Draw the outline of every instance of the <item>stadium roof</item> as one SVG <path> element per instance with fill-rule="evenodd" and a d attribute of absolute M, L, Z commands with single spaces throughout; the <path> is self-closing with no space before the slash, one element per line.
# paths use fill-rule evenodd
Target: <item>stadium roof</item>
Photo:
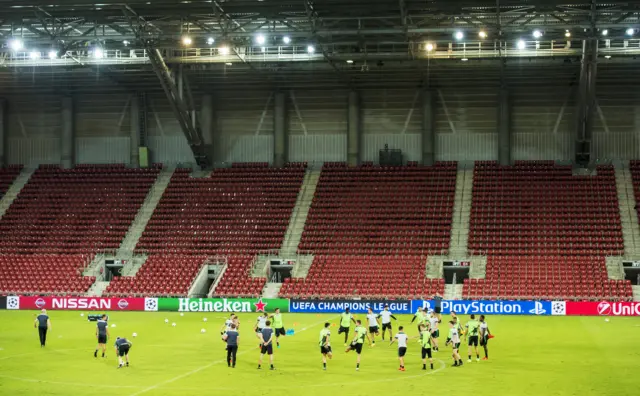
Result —
<path fill-rule="evenodd" d="M 83 89 L 105 79 L 127 89 L 160 90 L 157 78 L 149 65 L 148 50 L 158 47 L 168 65 L 182 64 L 196 83 L 194 89 L 227 85 L 260 87 L 404 85 L 411 86 L 441 81 L 453 84 L 493 84 L 503 62 L 562 77 L 569 69 L 573 75 L 582 52 L 581 41 L 590 37 L 599 41 L 599 54 L 613 69 L 630 70 L 640 49 L 640 6 L 637 1 L 467 0 L 179 0 L 88 1 L 84 0 L 0 0 L 0 86 L 9 91 L 40 87 L 43 80 L 62 89 Z M 529 80 L 528 74 L 513 70 L 511 77 Z"/>

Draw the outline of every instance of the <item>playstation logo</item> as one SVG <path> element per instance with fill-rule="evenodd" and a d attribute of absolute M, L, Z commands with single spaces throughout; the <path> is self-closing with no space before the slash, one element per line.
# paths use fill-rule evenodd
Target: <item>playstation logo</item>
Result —
<path fill-rule="evenodd" d="M 537 301 L 536 300 L 534 308 L 529 311 L 529 313 L 537 315 L 542 315 L 546 314 L 546 309 L 545 311 L 544 306 L 541 302 Z"/>

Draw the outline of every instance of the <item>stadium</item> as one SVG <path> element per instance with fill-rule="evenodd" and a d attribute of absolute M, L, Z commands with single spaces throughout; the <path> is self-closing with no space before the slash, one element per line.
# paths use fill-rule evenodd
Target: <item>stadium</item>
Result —
<path fill-rule="evenodd" d="M 481 395 L 637 395 L 636 363 L 640 357 L 640 73 L 640 5 L 637 1 L 563 0 L 0 0 L 0 395 L 75 395 L 160 396 L 210 394 L 258 395 L 346 393 L 350 395 L 472 392 Z"/>

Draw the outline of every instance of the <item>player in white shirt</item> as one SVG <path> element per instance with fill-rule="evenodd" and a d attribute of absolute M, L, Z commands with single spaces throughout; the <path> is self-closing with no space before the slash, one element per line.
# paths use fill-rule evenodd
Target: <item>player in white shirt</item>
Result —
<path fill-rule="evenodd" d="M 490 333 L 488 325 L 485 320 L 485 316 L 484 315 L 480 315 L 480 330 L 479 328 L 480 334 L 480 345 L 484 347 L 485 357 L 481 359 L 484 360 L 488 360 L 488 341 L 490 337 L 491 333 Z"/>
<path fill-rule="evenodd" d="M 392 337 L 392 328 L 391 319 L 397 320 L 395 316 L 389 311 L 389 306 L 385 304 L 384 310 L 379 313 L 378 317 L 381 318 L 382 327 L 382 339 L 384 342 L 385 332 L 387 330 L 388 330 L 390 340 Z"/>
<path fill-rule="evenodd" d="M 266 327 L 267 327 L 266 323 L 269 318 L 267 312 L 263 312 L 263 315 L 260 315 L 257 319 L 255 329 L 256 337 L 261 340 L 262 330 Z M 262 347 L 263 343 L 261 342 L 258 347 Z"/>
<path fill-rule="evenodd" d="M 409 338 L 403 331 L 403 326 L 399 326 L 399 331 L 394 337 L 389 344 L 392 345 L 397 339 L 398 343 L 398 354 L 400 365 L 399 371 L 405 371 L 404 362 L 404 357 L 406 353 L 407 347 L 407 342 Z"/>
<path fill-rule="evenodd" d="M 380 334 L 379 333 L 378 315 L 374 314 L 371 308 L 368 308 L 368 312 L 366 316 L 367 318 L 369 328 L 369 332 L 371 336 L 372 342 L 372 347 L 375 346 L 375 336 Z"/>
<path fill-rule="evenodd" d="M 450 327 L 448 340 L 452 343 L 452 356 L 454 360 L 453 367 L 461 367 L 463 364 L 462 360 L 458 352 L 460 344 L 460 337 L 458 328 L 458 324 L 452 320 L 449 323 L 449 327 Z"/>
<path fill-rule="evenodd" d="M 439 330 L 438 328 L 440 321 L 437 314 L 435 312 L 431 311 L 429 318 L 430 329 L 432 336 L 432 348 L 434 352 L 438 352 L 439 348 L 438 347 Z"/>
<path fill-rule="evenodd" d="M 227 320 L 226 319 L 224 325 L 222 326 L 220 334 L 223 335 L 223 334 L 231 329 L 231 324 L 233 323 L 233 319 L 235 315 L 234 316 L 233 312 Z"/>

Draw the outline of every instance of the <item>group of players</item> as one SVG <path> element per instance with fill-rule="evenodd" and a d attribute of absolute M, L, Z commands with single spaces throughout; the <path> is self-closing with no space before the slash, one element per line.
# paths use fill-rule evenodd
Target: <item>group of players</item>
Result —
<path fill-rule="evenodd" d="M 362 350 L 366 339 L 371 347 L 375 347 L 375 337 L 380 335 L 380 327 L 382 330 L 381 337 L 384 342 L 387 330 L 391 346 L 397 342 L 398 346 L 399 371 L 405 371 L 405 357 L 410 339 L 417 339 L 421 347 L 422 369 L 427 370 L 427 358 L 432 370 L 434 369 L 432 353 L 439 351 L 438 341 L 440 337 L 439 326 L 442 322 L 442 316 L 439 311 L 427 311 L 419 307 L 411 322 L 417 322 L 418 336 L 410 337 L 405 333 L 403 325 L 398 327 L 398 332 L 392 336 L 393 332 L 392 319 L 397 320 L 386 305 L 381 313 L 375 314 L 370 308 L 367 313 L 368 331 L 363 325 L 361 320 L 354 317 L 348 307 L 340 316 L 338 334 L 344 334 L 345 352 L 355 351 L 357 355 L 356 360 L 356 371 L 360 369 Z M 448 323 L 449 333 L 444 346 L 452 345 L 453 367 L 461 367 L 463 363 L 460 353 L 461 338 L 464 335 L 468 341 L 468 362 L 472 361 L 472 352 L 475 352 L 476 360 L 480 360 L 478 345 L 483 347 L 485 355 L 482 360 L 488 360 L 488 342 L 492 337 L 484 315 L 480 315 L 479 320 L 472 314 L 464 327 L 455 312 L 451 312 L 451 319 Z M 276 309 L 274 314 L 270 315 L 265 312 L 257 318 L 254 328 L 255 334 L 259 341 L 260 355 L 257 369 L 261 369 L 264 356 L 269 355 L 270 369 L 274 370 L 273 344 L 280 348 L 280 337 L 286 334 L 280 309 Z M 222 338 L 226 343 L 228 367 L 235 368 L 240 336 L 239 331 L 240 323 L 237 315 L 233 314 L 226 320 L 221 332 Z M 326 322 L 320 332 L 319 345 L 322 358 L 323 370 L 327 370 L 327 362 L 332 356 L 330 323 Z M 356 325 L 354 329 L 354 336 L 349 344 L 352 322 Z"/>

